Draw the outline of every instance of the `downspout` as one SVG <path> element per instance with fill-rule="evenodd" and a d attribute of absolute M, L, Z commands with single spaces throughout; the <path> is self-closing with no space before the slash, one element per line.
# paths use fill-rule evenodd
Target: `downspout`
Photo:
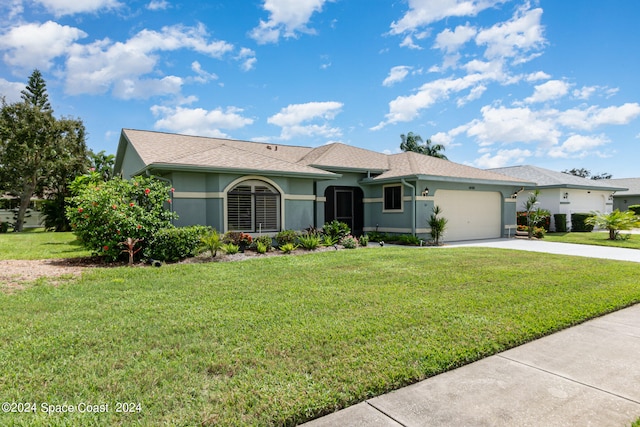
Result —
<path fill-rule="evenodd" d="M 409 183 L 403 178 L 404 179 L 401 179 L 402 184 L 406 185 L 412 189 L 412 209 L 411 213 L 412 231 L 412 235 L 416 237 L 416 187 L 413 185 Z"/>

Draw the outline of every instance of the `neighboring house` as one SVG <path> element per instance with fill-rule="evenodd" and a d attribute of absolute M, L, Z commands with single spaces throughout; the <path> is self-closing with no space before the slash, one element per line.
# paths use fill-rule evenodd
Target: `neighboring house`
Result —
<path fill-rule="evenodd" d="M 15 197 L 6 194 L 1 196 L 0 197 L 0 223 L 7 223 L 13 225 L 15 213 L 19 205 L 19 199 Z M 42 227 L 43 218 L 39 208 L 41 207 L 42 199 L 32 199 L 29 207 L 27 210 L 23 227 L 26 228 L 33 228 Z"/>
<path fill-rule="evenodd" d="M 605 181 L 611 185 L 613 185 L 627 188 L 627 190 L 617 191 L 613 196 L 613 209 L 617 209 L 621 211 L 627 211 L 631 205 L 640 205 L 640 178 L 629 178 L 625 179 L 610 179 Z"/>
<path fill-rule="evenodd" d="M 518 194 L 517 201 L 518 211 L 524 211 L 523 206 L 530 194 L 537 188 L 540 192 L 538 199 L 540 208 L 548 210 L 553 214 L 567 214 L 567 226 L 570 227 L 570 218 L 572 213 L 589 213 L 593 211 L 608 213 L 613 210 L 613 196 L 616 192 L 626 190 L 626 187 L 604 180 L 593 180 L 529 165 L 490 169 L 488 170 L 514 178 L 518 178 L 536 183 L 536 186 L 525 186 L 525 191 Z M 551 229 L 555 229 L 555 225 L 552 217 Z"/>
<path fill-rule="evenodd" d="M 448 221 L 445 240 L 483 239 L 514 235 L 516 204 L 512 194 L 531 182 L 411 152 L 388 155 L 339 143 L 333 143 L 314 148 L 181 135 L 128 129 L 123 128 L 116 157 L 115 173 L 127 178 L 141 174 L 152 175 L 168 181 L 174 189 L 172 207 L 179 215 L 176 225 L 204 224 L 223 232 L 234 230 L 252 233 L 274 233 L 286 229 L 302 230 L 311 226 L 318 227 L 334 219 L 347 223 L 355 234 L 372 231 L 418 235 L 425 238 L 429 232 L 427 221 L 434 205 L 439 205 Z"/>

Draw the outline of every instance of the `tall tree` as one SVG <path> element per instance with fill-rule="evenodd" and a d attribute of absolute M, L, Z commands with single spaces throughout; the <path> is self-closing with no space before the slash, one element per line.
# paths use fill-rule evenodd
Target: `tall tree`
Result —
<path fill-rule="evenodd" d="M 445 150 L 444 144 L 432 144 L 432 141 L 428 138 L 423 145 L 423 140 L 420 135 L 415 134 L 410 131 L 407 135 L 401 134 L 401 142 L 400 147 L 402 151 L 409 152 L 415 152 L 429 156 L 448 160 L 446 156 L 441 152 Z"/>
<path fill-rule="evenodd" d="M 8 104 L 3 100 L 0 112 L 0 192 L 10 194 L 20 200 L 14 227 L 15 231 L 22 231 L 26 212 L 34 195 L 41 193 L 55 193 L 62 181 L 65 186 L 76 164 L 86 161 L 85 131 L 81 121 L 70 119 L 56 120 L 48 100 L 45 83 L 39 71 L 35 70 L 29 79 L 29 84 L 23 92 L 23 102 Z"/>
<path fill-rule="evenodd" d="M 113 178 L 113 174 L 115 162 L 115 156 L 112 154 L 107 155 L 104 150 L 97 153 L 90 152 L 89 154 L 91 165 L 94 171 L 100 175 L 105 182 Z"/>
<path fill-rule="evenodd" d="M 26 88 L 21 91 L 21 97 L 24 102 L 33 106 L 42 111 L 46 111 L 53 112 L 50 104 L 48 100 L 48 96 L 46 88 L 46 83 L 42 76 L 41 72 L 37 69 L 35 69 L 30 76 Z"/>

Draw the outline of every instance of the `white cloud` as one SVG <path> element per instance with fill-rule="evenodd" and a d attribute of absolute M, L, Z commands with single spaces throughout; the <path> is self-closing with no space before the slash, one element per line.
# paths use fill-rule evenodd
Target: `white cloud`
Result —
<path fill-rule="evenodd" d="M 468 25 L 456 27 L 454 31 L 446 29 L 437 35 L 434 47 L 442 50 L 448 53 L 452 53 L 458 51 L 461 46 L 462 46 L 470 40 L 477 34 L 477 29 Z"/>
<path fill-rule="evenodd" d="M 165 10 L 169 8 L 170 7 L 170 3 L 168 1 L 164 0 L 152 0 L 147 4 L 146 8 L 153 11 L 161 10 Z"/>
<path fill-rule="evenodd" d="M 4 96 L 6 102 L 9 103 L 18 102 L 21 97 L 21 91 L 25 89 L 26 83 L 11 82 L 4 79 L 0 77 L 0 96 Z"/>
<path fill-rule="evenodd" d="M 409 9 L 401 19 L 391 24 L 391 34 L 400 34 L 413 31 L 420 27 L 451 17 L 475 16 L 481 11 L 507 1 L 506 0 L 409 0 Z"/>
<path fill-rule="evenodd" d="M 388 87 L 392 86 L 395 84 L 403 81 L 412 69 L 412 67 L 408 66 L 393 66 L 388 75 L 385 79 L 382 84 Z"/>
<path fill-rule="evenodd" d="M 307 28 L 307 25 L 313 13 L 321 11 L 323 6 L 328 0 L 264 0 L 263 9 L 269 13 L 270 17 L 268 21 L 261 20 L 258 26 L 251 31 L 250 36 L 260 44 L 273 43 L 278 42 L 281 36 L 288 37 L 295 37 L 298 32 L 314 34 L 314 30 Z"/>
<path fill-rule="evenodd" d="M 126 78 L 120 79 L 114 83 L 113 90 L 113 95 L 118 98 L 123 99 L 147 99 L 155 96 L 176 95 L 180 93 L 183 82 L 181 78 L 174 76 L 168 76 L 161 79 L 148 79 Z"/>
<path fill-rule="evenodd" d="M 626 125 L 640 115 L 640 104 L 636 103 L 627 103 L 620 106 L 612 106 L 604 108 L 600 108 L 596 106 L 592 106 L 585 109 L 574 108 L 559 112 L 555 111 L 558 124 L 565 126 L 572 129 L 583 130 L 591 130 L 599 126 L 612 125 Z"/>
<path fill-rule="evenodd" d="M 255 66 L 257 59 L 255 56 L 255 51 L 248 48 L 242 48 L 236 58 L 239 61 L 241 61 L 241 69 L 244 71 L 248 71 L 252 70 Z"/>
<path fill-rule="evenodd" d="M 303 104 L 293 104 L 284 108 L 278 113 L 268 118 L 267 122 L 278 126 L 282 128 L 280 138 L 287 140 L 299 136 L 320 136 L 331 138 L 341 136 L 342 132 L 339 128 L 332 128 L 326 122 L 333 119 L 341 111 L 343 104 L 339 102 L 330 101 L 328 102 L 311 102 Z M 312 123 L 308 124 L 303 123 L 321 121 L 323 124 Z"/>
<path fill-rule="evenodd" d="M 609 143 L 610 141 L 606 136 L 602 135 L 592 136 L 579 135 L 575 134 L 568 137 L 562 145 L 550 149 L 548 153 L 549 156 L 555 158 L 562 158 L 575 157 L 582 158 L 589 154 L 593 149 Z"/>
<path fill-rule="evenodd" d="M 193 79 L 199 83 L 205 83 L 212 80 L 217 80 L 218 76 L 214 73 L 210 73 L 204 70 L 201 65 L 198 61 L 194 61 L 191 65 L 191 69 L 198 75 Z"/>
<path fill-rule="evenodd" d="M 596 93 L 599 88 L 598 86 L 584 86 L 580 89 L 575 89 L 572 93 L 572 95 L 576 98 L 585 100 L 589 99 L 592 95 Z"/>
<path fill-rule="evenodd" d="M 56 16 L 60 16 L 81 13 L 91 13 L 106 9 L 114 9 L 122 6 L 122 4 L 115 0 L 33 0 L 36 2 L 44 6 L 49 11 Z"/>
<path fill-rule="evenodd" d="M 157 105 L 150 107 L 153 115 L 160 118 L 154 123 L 154 128 L 167 130 L 173 132 L 185 134 L 219 137 L 229 137 L 220 129 L 238 129 L 253 123 L 253 119 L 244 117 L 240 114 L 244 111 L 236 107 L 219 108 L 212 110 L 207 110 L 200 108 L 187 108 L 179 106 L 175 108 Z"/>
<path fill-rule="evenodd" d="M 389 103 L 389 113 L 387 113 L 384 120 L 370 130 L 379 130 L 383 128 L 387 125 L 402 122 L 408 122 L 416 118 L 422 110 L 430 107 L 437 102 L 448 97 L 453 93 L 457 93 L 478 85 L 487 78 L 481 74 L 471 74 L 461 78 L 447 78 L 435 80 L 427 83 L 420 87 L 415 94 L 404 96 L 399 96 Z"/>
<path fill-rule="evenodd" d="M 499 150 L 494 156 L 490 153 L 486 153 L 474 161 L 473 165 L 480 168 L 496 168 L 516 164 L 523 164 L 527 159 L 533 155 L 532 151 L 519 149 L 511 149 L 509 150 Z"/>
<path fill-rule="evenodd" d="M 527 4 L 519 9 L 511 20 L 497 24 L 488 29 L 480 30 L 476 38 L 476 43 L 480 46 L 487 46 L 484 55 L 487 59 L 502 58 L 516 58 L 518 63 L 526 62 L 536 56 L 525 56 L 524 54 L 532 50 L 536 50 L 542 48 L 546 42 L 543 33 L 543 28 L 541 24 L 542 8 L 528 10 L 529 5 Z"/>
<path fill-rule="evenodd" d="M 557 144 L 561 135 L 553 116 L 531 110 L 525 107 L 513 108 L 485 106 L 481 109 L 482 119 L 477 119 L 468 124 L 467 136 L 476 137 L 482 147 L 496 143 L 523 143 L 540 142 L 549 146 Z"/>
<path fill-rule="evenodd" d="M 548 74 L 544 72 L 540 71 L 537 72 L 528 74 L 525 79 L 526 81 L 531 82 L 542 80 L 547 80 L 551 78 L 552 77 Z"/>
<path fill-rule="evenodd" d="M 533 95 L 523 100 L 528 103 L 544 102 L 557 99 L 563 97 L 568 93 L 570 86 L 568 83 L 560 80 L 550 80 L 542 84 L 535 86 Z"/>
<path fill-rule="evenodd" d="M 64 25 L 64 26 L 52 21 L 48 21 L 43 24 L 31 23 L 14 27 L 0 36 L 0 50 L 5 50 L 3 60 L 8 64 L 27 69 L 32 68 L 49 69 L 53 64 L 53 60 L 57 57 L 65 55 L 76 40 L 86 37 L 86 33 L 76 28 Z"/>
<path fill-rule="evenodd" d="M 157 52 L 189 49 L 218 59 L 232 50 L 233 46 L 223 41 L 208 42 L 205 28 L 200 25 L 196 27 L 185 27 L 181 26 L 163 27 L 161 31 L 143 30 L 125 42 L 113 42 L 107 39 L 87 45 L 75 45 L 70 48 L 67 63 L 67 71 L 66 91 L 71 94 L 98 94 L 107 92 L 113 86 L 127 80 L 142 84 L 146 81 L 141 77 L 157 70 L 158 60 Z M 117 90 L 113 93 L 118 96 L 142 92 Z M 172 93 L 166 85 L 169 81 L 165 80 L 165 85 L 160 89 L 164 93 Z M 150 79 L 149 82 L 158 82 L 164 80 Z"/>

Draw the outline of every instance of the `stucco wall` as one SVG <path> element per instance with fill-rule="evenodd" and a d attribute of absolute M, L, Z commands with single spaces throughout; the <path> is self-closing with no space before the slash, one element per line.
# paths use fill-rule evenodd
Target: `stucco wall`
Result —
<path fill-rule="evenodd" d="M 614 196 L 613 207 L 614 210 L 617 209 L 621 211 L 625 211 L 629 210 L 629 206 L 636 205 L 640 204 L 640 196 L 632 196 L 618 195 Z"/>

